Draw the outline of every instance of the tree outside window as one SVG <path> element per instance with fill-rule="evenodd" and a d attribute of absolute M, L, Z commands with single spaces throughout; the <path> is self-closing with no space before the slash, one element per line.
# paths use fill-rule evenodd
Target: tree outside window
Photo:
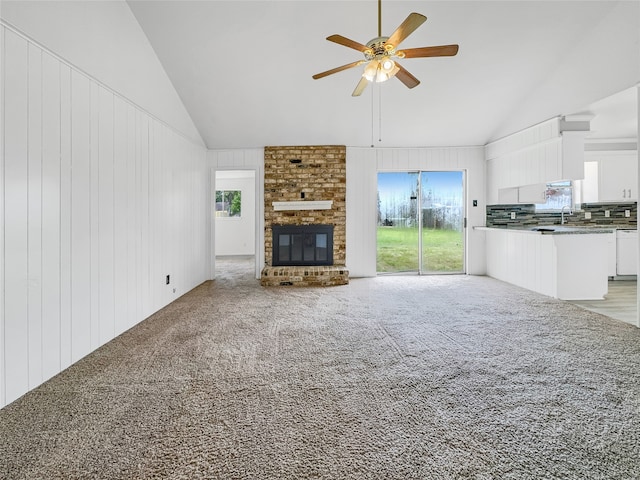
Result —
<path fill-rule="evenodd" d="M 565 181 L 561 182 L 555 182 L 547 184 L 546 193 L 545 191 L 546 202 L 542 204 L 535 204 L 536 211 L 559 211 L 565 206 L 572 207 L 573 199 L 573 187 L 571 181 Z"/>
<path fill-rule="evenodd" d="M 215 213 L 216 217 L 241 217 L 241 191 L 237 190 L 216 190 Z"/>

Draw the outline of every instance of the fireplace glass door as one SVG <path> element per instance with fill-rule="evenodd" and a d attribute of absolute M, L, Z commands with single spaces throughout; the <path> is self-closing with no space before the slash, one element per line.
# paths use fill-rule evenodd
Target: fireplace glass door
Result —
<path fill-rule="evenodd" d="M 299 265 L 332 265 L 333 259 L 332 248 L 333 250 L 332 239 L 333 225 L 308 225 L 304 226 L 273 226 L 273 255 L 272 266 Z"/>

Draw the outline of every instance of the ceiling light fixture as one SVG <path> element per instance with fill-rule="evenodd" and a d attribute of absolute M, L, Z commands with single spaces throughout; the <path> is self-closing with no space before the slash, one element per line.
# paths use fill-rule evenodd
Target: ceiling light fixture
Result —
<path fill-rule="evenodd" d="M 330 41 L 360 51 L 364 56 L 364 60 L 360 60 L 313 75 L 312 78 L 318 79 L 365 64 L 364 71 L 351 96 L 360 96 L 370 82 L 381 83 L 393 77 L 398 78 L 407 88 L 414 88 L 421 82 L 398 63 L 397 59 L 451 56 L 457 55 L 458 49 L 458 44 L 413 48 L 401 50 L 398 49 L 399 44 L 421 25 L 426 21 L 426 17 L 418 13 L 411 13 L 395 31 L 389 37 L 381 35 L 381 0 L 378 0 L 378 36 L 370 41 L 365 45 L 358 42 L 337 34 L 326 37 Z"/>
<path fill-rule="evenodd" d="M 380 83 L 386 81 L 395 76 L 399 69 L 393 60 L 387 57 L 382 59 L 374 59 L 369 62 L 365 68 L 362 76 L 370 82 Z"/>

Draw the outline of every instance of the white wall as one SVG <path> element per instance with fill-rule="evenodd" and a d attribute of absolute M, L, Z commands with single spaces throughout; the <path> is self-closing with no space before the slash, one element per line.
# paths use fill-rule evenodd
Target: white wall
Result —
<path fill-rule="evenodd" d="M 205 150 L 110 89 L 9 28 L 0 25 L 2 44 L 2 110 L 0 172 L 0 240 L 0 407 L 8 404 L 208 278 L 209 182 Z M 171 285 L 165 285 L 166 274 L 171 274 Z"/>
<path fill-rule="evenodd" d="M 195 142 L 204 145 L 201 137 L 148 40 L 126 2 L 121 0 L 84 1 L 34 0 L 24 1 L 2 0 L 0 14 L 3 20 L 61 57 L 78 69 L 89 74 L 154 116 L 169 124 Z"/>
<path fill-rule="evenodd" d="M 256 191 L 255 171 L 251 170 L 239 171 L 225 171 L 221 170 L 216 172 L 215 190 L 241 191 L 241 215 L 237 217 L 215 217 L 215 248 L 217 256 L 232 255 L 255 255 L 255 231 L 256 217 L 255 213 Z"/>
<path fill-rule="evenodd" d="M 481 275 L 485 273 L 485 246 L 482 232 L 474 231 L 472 226 L 485 226 L 485 171 L 483 147 L 419 148 L 359 148 L 349 147 L 347 151 L 347 265 L 351 277 L 376 276 L 377 171 L 438 171 L 457 170 L 466 172 L 466 216 L 468 220 L 466 234 L 466 273 Z M 473 199 L 478 201 L 477 207 L 472 206 Z"/>

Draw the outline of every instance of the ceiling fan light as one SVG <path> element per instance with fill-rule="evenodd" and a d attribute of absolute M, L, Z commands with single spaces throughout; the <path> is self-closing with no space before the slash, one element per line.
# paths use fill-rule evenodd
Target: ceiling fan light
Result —
<path fill-rule="evenodd" d="M 393 71 L 395 67 L 395 63 L 392 59 L 387 57 L 380 61 L 381 70 L 385 73 L 388 74 Z"/>
<path fill-rule="evenodd" d="M 371 60 L 373 61 L 369 62 L 365 68 L 362 76 L 366 78 L 367 80 L 371 82 L 375 80 L 376 82 L 377 75 L 379 68 L 379 62 L 376 60 Z"/>
<path fill-rule="evenodd" d="M 390 73 L 392 72 L 385 72 L 381 70 L 378 70 L 375 80 L 376 83 L 379 83 L 384 82 L 390 79 L 395 73 L 396 72 Z"/>
<path fill-rule="evenodd" d="M 381 83 L 388 80 L 389 78 L 388 74 L 385 73 L 380 70 L 377 74 L 375 80 L 376 83 Z"/>

